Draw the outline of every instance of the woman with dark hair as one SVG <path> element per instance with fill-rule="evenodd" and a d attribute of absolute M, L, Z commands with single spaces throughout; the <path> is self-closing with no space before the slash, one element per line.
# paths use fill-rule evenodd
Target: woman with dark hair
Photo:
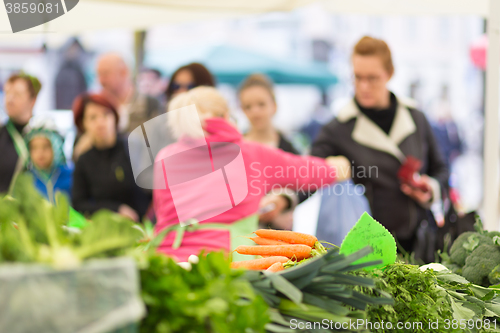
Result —
<path fill-rule="evenodd" d="M 117 135 L 118 117 L 117 110 L 103 96 L 96 94 L 82 94 L 75 100 L 73 108 L 75 124 L 80 132 L 85 132 L 91 143 L 91 148 L 80 156 L 75 166 L 72 194 L 73 207 L 84 214 L 89 215 L 103 208 L 114 211 L 135 221 L 139 221 L 146 212 L 149 202 L 147 195 L 136 185 L 127 148 L 124 140 Z"/>
<path fill-rule="evenodd" d="M 73 149 L 73 161 L 76 163 L 80 156 L 92 148 L 92 139 L 90 135 L 86 131 L 82 123 L 83 119 L 83 111 L 86 104 L 92 101 L 94 103 L 102 106 L 116 113 L 118 120 L 118 111 L 114 105 L 105 97 L 101 94 L 87 94 L 85 93 L 80 95 L 74 100 L 73 105 L 73 112 L 75 124 L 77 131 Z"/>
<path fill-rule="evenodd" d="M 171 79 L 167 87 L 166 92 L 167 101 L 171 100 L 174 96 L 180 93 L 185 92 L 193 88 L 200 86 L 210 86 L 215 87 L 215 82 L 214 78 L 207 68 L 203 65 L 199 63 L 190 63 L 190 64 L 183 66 L 179 68 L 172 74 Z"/>

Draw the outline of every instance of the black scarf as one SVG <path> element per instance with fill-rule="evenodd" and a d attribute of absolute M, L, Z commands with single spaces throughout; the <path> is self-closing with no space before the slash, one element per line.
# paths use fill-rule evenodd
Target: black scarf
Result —
<path fill-rule="evenodd" d="M 395 95 L 390 91 L 390 106 L 384 109 L 370 108 L 366 108 L 361 106 L 356 99 L 354 99 L 356 104 L 360 111 L 381 128 L 384 132 L 388 134 L 392 126 L 395 117 L 397 106 L 397 100 Z"/>

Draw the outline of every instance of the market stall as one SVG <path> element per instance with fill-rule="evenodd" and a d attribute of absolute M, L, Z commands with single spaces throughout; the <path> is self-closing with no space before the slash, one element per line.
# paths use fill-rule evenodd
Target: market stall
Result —
<path fill-rule="evenodd" d="M 87 220 L 70 211 L 64 196 L 57 195 L 55 204 L 50 204 L 37 193 L 29 177 L 19 177 L 12 196 L 0 198 L 0 306 L 4 308 L 0 325 L 2 331 L 29 332 L 73 332 L 312 332 L 387 332 L 499 332 L 500 325 L 500 232 L 487 232 L 477 222 L 476 231 L 463 234 L 435 260 L 442 262 L 421 266 L 407 263 L 412 259 L 397 256 L 395 239 L 383 226 L 365 213 L 350 231 L 339 246 L 322 242 L 313 236 L 296 232 L 261 229 L 248 236 L 256 245 L 238 246 L 235 251 L 251 260 L 231 262 L 231 253 L 213 252 L 191 255 L 187 262 L 178 262 L 156 250 L 166 233 L 152 234 L 151 224 L 135 224 L 112 212 L 100 211 Z"/>
<path fill-rule="evenodd" d="M 87 219 L 70 209 L 67 198 L 59 194 L 53 203 L 46 202 L 36 191 L 30 178 L 20 176 L 12 194 L 0 198 L 0 332 L 78 333 L 139 332 L 329 332 L 341 331 L 362 332 L 500 332 L 500 232 L 488 231 L 498 229 L 498 107 L 500 44 L 500 1 L 429 1 L 408 1 L 404 7 L 397 1 L 381 1 L 375 6 L 371 0 L 350 2 L 324 1 L 325 8 L 333 11 L 379 13 L 382 7 L 390 6 L 391 13 L 420 14 L 471 13 L 489 17 L 488 34 L 489 42 L 485 132 L 485 227 L 478 221 L 474 232 L 464 233 L 435 257 L 435 263 L 421 266 L 410 257 L 397 255 L 395 238 L 381 225 L 365 212 L 339 244 L 328 244 L 307 233 L 261 229 L 247 236 L 256 244 L 236 247 L 235 251 L 249 260 L 233 262 L 231 253 L 215 252 L 192 254 L 186 262 L 179 262 L 158 252 L 156 248 L 164 238 L 165 233 L 154 234 L 151 223 L 137 224 L 109 211 L 100 211 Z M 63 17 L 33 31 L 65 30 L 71 32 L 92 28 L 124 27 L 141 28 L 160 23 L 242 15 L 279 10 L 288 10 L 314 1 L 238 1 L 230 3 L 224 0 L 209 3 L 197 1 L 89 1 L 84 1 Z M 78 10 L 81 21 L 71 19 Z M 108 13 L 117 10 L 111 19 Z M 6 31 L 5 20 L 0 21 Z"/>

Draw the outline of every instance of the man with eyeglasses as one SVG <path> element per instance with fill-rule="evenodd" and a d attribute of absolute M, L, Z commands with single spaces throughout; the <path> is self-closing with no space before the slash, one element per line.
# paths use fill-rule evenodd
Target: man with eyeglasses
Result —
<path fill-rule="evenodd" d="M 384 41 L 369 37 L 364 37 L 355 45 L 352 57 L 355 96 L 338 114 L 335 119 L 323 127 L 312 147 L 311 154 L 320 157 L 343 155 L 352 163 L 353 169 L 352 175 L 354 183 L 364 185 L 373 217 L 394 234 L 401 245 L 407 252 L 416 251 L 417 229 L 424 220 L 429 220 L 431 204 L 441 201 L 442 196 L 441 189 L 447 186 L 448 172 L 428 122 L 425 115 L 388 90 L 387 85 L 394 72 L 390 49 Z M 408 156 L 414 156 L 422 162 L 420 170 L 420 187 L 399 182 L 398 172 Z"/>
<path fill-rule="evenodd" d="M 4 98 L 6 111 L 9 118 L 6 124 L 0 126 L 0 150 L 2 157 L 0 160 L 0 193 L 8 192 L 17 175 L 24 170 L 29 158 L 28 150 L 22 136 L 22 132 L 32 117 L 33 113 L 33 109 L 36 102 L 37 96 L 41 88 L 41 84 L 37 78 L 26 74 L 13 74 L 7 81 L 4 87 Z"/>

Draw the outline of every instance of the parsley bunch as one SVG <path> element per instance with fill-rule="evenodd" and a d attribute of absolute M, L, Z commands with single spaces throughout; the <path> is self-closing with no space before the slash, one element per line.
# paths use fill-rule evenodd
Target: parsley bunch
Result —
<path fill-rule="evenodd" d="M 447 332 L 460 332 L 460 330 L 446 329 L 443 325 L 445 319 L 453 320 L 453 315 L 452 308 L 446 297 L 447 296 L 443 289 L 438 287 L 435 275 L 430 271 L 422 271 L 416 266 L 396 262 L 396 263 L 385 267 L 384 269 L 376 269 L 369 272 L 363 271 L 359 271 L 354 274 L 358 275 L 370 277 L 375 279 L 375 283 L 378 289 L 389 294 L 394 298 L 395 305 L 368 305 L 367 314 L 370 322 L 391 322 L 395 328 L 394 332 L 408 332 L 407 328 L 398 330 L 395 325 L 399 322 L 406 323 L 422 323 L 422 327 L 415 327 L 411 332 L 434 332 L 438 333 Z M 366 294 L 379 293 L 372 289 L 359 286 L 354 288 Z M 439 327 L 436 329 L 429 327 L 429 323 L 439 321 Z M 385 332 L 382 330 L 373 330 L 376 332 Z"/>
<path fill-rule="evenodd" d="M 250 283 L 243 277 L 244 271 L 231 269 L 229 261 L 222 252 L 213 252 L 206 255 L 200 255 L 198 264 L 193 264 L 190 271 L 183 268 L 170 258 L 160 254 L 149 254 L 144 263 L 139 261 L 141 281 L 142 297 L 147 307 L 147 316 L 140 324 L 140 333 L 168 333 L 173 332 L 192 333 L 214 332 L 223 333 L 242 332 L 249 333 L 264 332 L 264 326 L 269 320 L 268 307 L 262 298 L 255 293 Z"/>

